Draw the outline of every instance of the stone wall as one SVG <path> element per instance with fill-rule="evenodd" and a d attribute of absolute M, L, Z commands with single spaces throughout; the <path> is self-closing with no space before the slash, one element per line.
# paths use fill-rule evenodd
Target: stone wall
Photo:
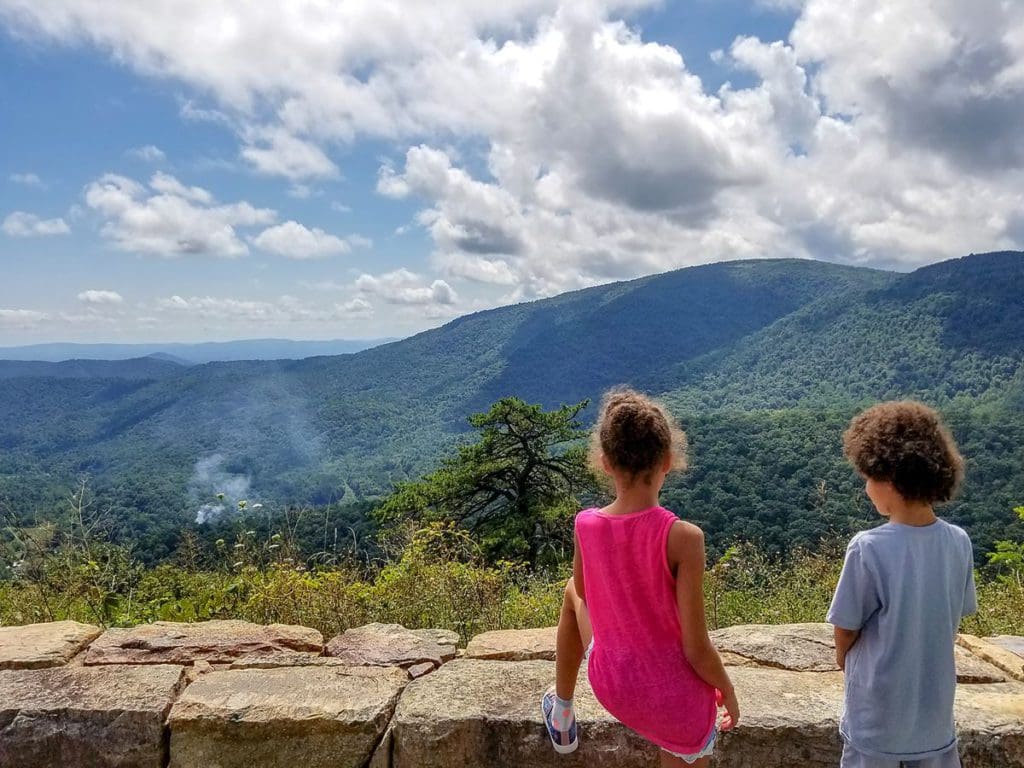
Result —
<path fill-rule="evenodd" d="M 658 751 L 612 719 L 595 700 L 582 675 L 578 697 L 582 747 L 570 757 L 553 753 L 540 720 L 539 698 L 554 679 L 554 629 L 484 633 L 460 650 L 455 633 L 378 624 L 353 629 L 325 643 L 319 632 L 301 627 L 216 621 L 194 624 L 159 623 L 128 629 L 101 630 L 71 621 L 0 629 L 0 765 L 4 768 L 472 768 L 655 768 Z M 820 624 L 733 627 L 713 633 L 739 691 L 743 715 L 740 727 L 723 736 L 712 765 L 722 768 L 787 768 L 838 765 L 840 745 L 837 731 L 843 680 L 834 663 L 830 627 Z M 957 656 L 959 686 L 955 706 L 965 768 L 1024 768 L 1024 638 L 961 636 Z"/>

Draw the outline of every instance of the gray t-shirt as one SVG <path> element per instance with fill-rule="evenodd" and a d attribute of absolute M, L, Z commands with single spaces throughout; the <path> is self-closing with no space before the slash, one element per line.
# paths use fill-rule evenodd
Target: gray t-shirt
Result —
<path fill-rule="evenodd" d="M 953 709 L 956 681 L 954 646 L 960 619 L 976 610 L 972 545 L 965 531 L 940 519 L 931 525 L 919 527 L 890 523 L 856 534 L 848 545 L 842 573 L 827 618 L 828 623 L 861 633 L 846 657 L 845 702 L 840 728 L 843 737 L 854 747 L 865 754 L 896 760 L 918 760 L 943 753 L 956 743 Z"/>

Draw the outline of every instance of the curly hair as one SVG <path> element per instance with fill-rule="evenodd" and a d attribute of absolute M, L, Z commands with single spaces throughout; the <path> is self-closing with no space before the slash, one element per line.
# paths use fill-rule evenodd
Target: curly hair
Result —
<path fill-rule="evenodd" d="M 963 478 L 964 462 L 951 435 L 935 410 L 915 401 L 899 401 L 879 404 L 857 415 L 851 422 L 843 437 L 844 454 L 862 476 L 879 481 L 889 481 L 905 500 L 932 503 L 948 502 L 955 494 Z"/>
<path fill-rule="evenodd" d="M 602 402 L 601 415 L 592 433 L 590 456 L 592 467 L 600 473 L 602 454 L 615 469 L 628 474 L 634 479 L 641 476 L 645 482 L 650 482 L 650 473 L 668 456 L 672 456 L 672 469 L 685 471 L 687 443 L 686 435 L 663 406 L 658 402 L 629 388 L 616 388 L 606 393 Z"/>

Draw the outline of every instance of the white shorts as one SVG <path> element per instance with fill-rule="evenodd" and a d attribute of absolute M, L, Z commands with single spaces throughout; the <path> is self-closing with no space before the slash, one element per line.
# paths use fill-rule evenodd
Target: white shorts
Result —
<path fill-rule="evenodd" d="M 942 754 L 918 760 L 903 760 L 876 757 L 862 753 L 845 741 L 841 760 L 840 768 L 961 768 L 961 763 L 958 750 L 955 745 Z"/>

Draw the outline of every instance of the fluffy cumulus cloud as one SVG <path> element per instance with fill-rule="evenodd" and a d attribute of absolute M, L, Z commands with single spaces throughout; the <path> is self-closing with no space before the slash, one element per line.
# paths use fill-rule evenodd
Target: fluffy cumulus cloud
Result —
<path fill-rule="evenodd" d="M 294 180 L 321 177 L 330 177 L 338 174 L 338 169 L 322 149 L 310 141 L 297 137 L 282 128 L 275 127 L 248 132 L 247 142 L 241 151 L 241 157 L 260 173 L 283 176 Z"/>
<path fill-rule="evenodd" d="M 123 176 L 108 173 L 85 188 L 86 205 L 105 220 L 100 232 L 122 250 L 138 253 L 174 256 L 185 254 L 207 254 L 225 257 L 237 257 L 248 253 L 248 248 L 237 232 L 238 228 L 270 224 L 277 217 L 273 210 L 257 208 L 246 202 L 218 205 L 209 191 L 198 187 L 189 187 L 168 174 L 158 173 L 151 178 L 148 187 Z"/>
<path fill-rule="evenodd" d="M 11 237 L 17 237 L 21 238 L 50 236 L 68 234 L 70 229 L 66 222 L 61 218 L 43 219 L 34 214 L 20 211 L 16 211 L 8 215 L 0 226 L 4 233 Z"/>
<path fill-rule="evenodd" d="M 188 102 L 188 114 L 235 130 L 241 158 L 258 172 L 283 177 L 300 190 L 307 181 L 338 176 L 345 146 L 368 137 L 399 148 L 376 179 L 379 195 L 417 203 L 415 222 L 432 239 L 434 276 L 403 271 L 359 277 L 359 295 L 410 306 L 451 307 L 464 284 L 491 285 L 512 299 L 701 262 L 757 256 L 805 256 L 885 267 L 909 267 L 970 251 L 1024 246 L 1024 6 L 1004 0 L 758 0 L 799 14 L 786 40 L 739 37 L 717 59 L 753 84 L 709 90 L 673 47 L 651 42 L 627 21 L 633 2 L 514 0 L 503 3 L 323 3 L 305 0 L 280 8 L 240 8 L 224 0 L 197 4 L 151 3 L 141 15 L 125 4 L 69 0 L 0 0 L 0 13 L 16 34 L 97 45 L 143 73 L 178 79 L 206 96 L 201 104 Z M 254 239 L 276 240 L 266 211 L 217 204 L 195 189 L 153 180 L 147 188 L 121 177 L 103 177 L 87 193 L 87 202 L 108 219 L 103 232 L 123 248 L 172 254 L 201 250 L 239 256 L 247 248 L 236 227 L 269 226 Z M 305 255 L 342 248 L 329 234 L 291 228 Z"/>
<path fill-rule="evenodd" d="M 114 291 L 90 289 L 80 292 L 77 296 L 78 300 L 85 304 L 95 306 L 115 306 L 123 304 L 124 300 L 120 294 Z"/>
<path fill-rule="evenodd" d="M 318 228 L 308 228 L 294 221 L 289 221 L 266 229 L 253 239 L 253 243 L 263 250 L 289 258 L 298 260 L 322 258 L 347 253 L 352 247 L 349 241 L 327 233 Z M 357 242 L 363 242 L 360 238 Z"/>
<path fill-rule="evenodd" d="M 379 297 L 388 304 L 421 308 L 433 316 L 451 315 L 459 299 L 455 290 L 444 280 L 436 279 L 429 283 L 421 276 L 404 268 L 379 275 L 362 274 L 355 282 L 356 289 L 365 294 Z"/>

